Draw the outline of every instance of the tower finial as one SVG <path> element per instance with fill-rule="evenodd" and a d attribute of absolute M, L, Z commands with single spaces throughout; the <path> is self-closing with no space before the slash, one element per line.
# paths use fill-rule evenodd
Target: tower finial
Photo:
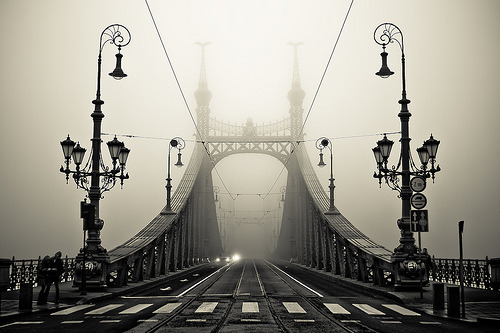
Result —
<path fill-rule="evenodd" d="M 294 47 L 294 61 L 293 70 L 292 83 L 292 87 L 300 87 L 300 76 L 299 72 L 298 55 L 298 46 L 299 46 L 305 43 L 302 42 L 289 42 L 288 44 Z"/>
<path fill-rule="evenodd" d="M 211 93 L 208 89 L 208 85 L 206 72 L 205 61 L 205 46 L 210 45 L 210 42 L 196 42 L 195 44 L 201 46 L 201 58 L 200 73 L 198 87 L 194 94 L 197 101 L 198 106 L 208 106 L 211 99 Z"/>

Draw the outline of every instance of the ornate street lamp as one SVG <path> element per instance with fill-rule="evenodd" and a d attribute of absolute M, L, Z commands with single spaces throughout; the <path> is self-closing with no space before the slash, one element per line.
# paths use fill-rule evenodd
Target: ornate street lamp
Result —
<path fill-rule="evenodd" d="M 334 203 L 334 191 L 335 185 L 334 187 L 333 168 L 333 150 L 331 141 L 325 137 L 320 137 L 316 142 L 316 148 L 320 151 L 319 156 L 320 156 L 320 160 L 318 164 L 319 167 L 323 167 L 327 165 L 326 164 L 323 159 L 323 149 L 328 147 L 330 151 L 330 182 L 329 186 L 330 192 L 330 202 L 328 211 L 324 214 L 338 214 L 338 212 L 335 208 Z"/>
<path fill-rule="evenodd" d="M 374 39 L 376 43 L 382 46 L 382 67 L 376 75 L 386 78 L 395 73 L 388 69 L 386 47 L 389 43 L 397 42 L 401 50 L 402 74 L 402 98 L 398 101 L 402 108 L 398 115 L 401 122 L 401 150 L 398 165 L 389 169 L 387 165 L 394 141 L 388 140 L 385 134 L 383 138 L 377 142 L 377 147 L 372 149 L 377 165 L 378 173 L 374 172 L 374 177 L 378 178 L 380 187 L 383 179 L 390 188 L 399 192 L 402 203 L 402 218 L 398 220 L 398 226 L 401 231 L 400 243 L 392 255 L 391 260 L 394 265 L 396 274 L 395 281 L 397 287 L 407 283 L 411 285 L 415 279 L 410 262 L 409 257 L 414 257 L 417 250 L 410 226 L 410 214 L 411 208 L 410 199 L 413 193 L 410 187 L 410 176 L 420 176 L 426 179 L 430 177 L 434 180 L 434 174 L 440 170 L 439 166 L 434 168 L 435 159 L 439 142 L 432 137 L 423 144 L 417 151 L 422 166 L 417 168 L 412 158 L 410 151 L 409 122 L 411 114 L 408 110 L 408 105 L 411 101 L 407 99 L 406 92 L 405 61 L 403 35 L 400 29 L 392 23 L 382 23 L 374 30 Z M 432 167 L 429 171 L 426 166 L 430 159 Z"/>
<path fill-rule="evenodd" d="M 126 163 L 130 150 L 124 146 L 123 142 L 118 141 L 116 137 L 107 143 L 112 161 L 112 167 L 105 166 L 101 152 L 101 125 L 104 115 L 101 110 L 101 105 L 105 103 L 100 99 L 100 90 L 102 51 L 107 43 L 117 46 L 116 63 L 115 69 L 110 75 L 116 79 L 120 79 L 127 76 L 121 68 L 121 60 L 123 56 L 120 52 L 121 48 L 129 44 L 131 37 L 127 28 L 118 24 L 109 25 L 101 34 L 98 56 L 97 86 L 96 99 L 92 101 L 95 107 L 91 116 L 93 120 L 93 132 L 91 152 L 87 162 L 83 164 L 86 149 L 70 139 L 69 135 L 61 144 L 65 161 L 65 167 L 61 166 L 60 171 L 66 174 L 66 182 L 71 174 L 78 188 L 82 188 L 87 192 L 87 196 L 90 200 L 90 204 L 82 205 L 82 217 L 89 219 L 84 222 L 84 245 L 76 258 L 77 266 L 74 283 L 79 286 L 84 294 L 87 284 L 97 287 L 105 287 L 107 274 L 102 264 L 109 261 L 106 249 L 101 246 L 100 232 L 105 222 L 99 218 L 99 202 L 104 192 L 111 190 L 119 179 L 122 187 L 124 180 L 130 177 L 124 172 Z M 75 170 L 70 170 L 71 158 L 75 164 Z M 93 216 L 87 216 L 86 212 L 92 212 Z M 88 231 L 88 237 L 85 241 L 85 231 Z M 88 208 L 84 215 L 84 206 Z"/>
<path fill-rule="evenodd" d="M 170 153 L 172 148 L 178 149 L 178 160 L 174 165 L 178 167 L 182 167 L 183 165 L 181 158 L 181 151 L 185 146 L 185 141 L 179 137 L 175 137 L 170 141 L 169 146 L 167 166 L 168 169 L 167 174 L 167 180 L 166 178 L 167 183 L 166 187 L 167 191 L 167 203 L 165 209 L 161 213 L 162 215 L 169 214 L 173 214 L 171 206 L 171 191 L 172 187 L 171 183 L 170 168 L 171 160 Z"/>

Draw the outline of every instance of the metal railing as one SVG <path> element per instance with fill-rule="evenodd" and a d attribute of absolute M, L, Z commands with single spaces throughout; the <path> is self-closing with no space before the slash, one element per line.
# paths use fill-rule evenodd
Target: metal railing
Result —
<path fill-rule="evenodd" d="M 17 260 L 13 256 L 9 270 L 9 275 L 10 279 L 8 290 L 16 290 L 20 289 L 20 285 L 26 283 L 30 283 L 34 286 L 37 286 L 38 274 L 38 268 L 42 260 L 41 256 L 37 259 L 27 259 Z M 61 276 L 61 282 L 65 282 L 72 281 L 74 277 L 75 265 L 75 258 L 70 258 L 66 257 L 62 258 L 64 267 L 64 272 Z"/>
<path fill-rule="evenodd" d="M 486 289 L 492 290 L 491 275 L 491 267 L 487 256 L 485 260 L 475 259 L 463 259 L 464 273 L 464 286 L 468 287 Z M 432 281 L 454 284 L 460 284 L 459 259 L 439 258 L 434 258 L 433 256 L 432 261 L 433 266 L 430 271 L 430 276 Z"/>

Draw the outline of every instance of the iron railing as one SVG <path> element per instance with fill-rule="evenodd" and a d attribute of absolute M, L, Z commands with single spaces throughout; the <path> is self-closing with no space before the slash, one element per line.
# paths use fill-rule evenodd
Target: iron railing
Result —
<path fill-rule="evenodd" d="M 17 260 L 13 257 L 10 265 L 9 272 L 10 281 L 8 290 L 16 290 L 20 289 L 20 285 L 26 283 L 30 283 L 34 286 L 37 286 L 38 274 L 38 268 L 42 260 L 41 256 L 37 259 L 27 259 Z M 74 280 L 75 262 L 75 258 L 68 258 L 67 256 L 61 260 L 63 260 L 64 272 L 61 276 L 61 282 L 66 282 Z"/>
<path fill-rule="evenodd" d="M 487 256 L 485 260 L 475 259 L 463 259 L 464 282 L 464 286 L 469 287 L 487 289 L 492 289 L 491 276 L 491 267 Z M 432 281 L 454 284 L 460 284 L 459 276 L 460 278 L 460 263 L 459 259 L 437 258 L 432 257 L 433 266 L 430 271 L 430 276 Z"/>

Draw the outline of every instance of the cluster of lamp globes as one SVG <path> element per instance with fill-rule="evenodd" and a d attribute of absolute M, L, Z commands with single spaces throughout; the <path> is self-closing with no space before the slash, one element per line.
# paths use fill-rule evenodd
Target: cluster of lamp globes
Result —
<path fill-rule="evenodd" d="M 66 169 L 62 165 L 60 171 L 66 174 L 66 179 L 68 182 L 69 174 L 73 173 L 76 182 L 79 177 L 91 175 L 84 169 L 80 172 L 80 167 L 84 159 L 86 149 L 80 146 L 80 144 L 72 141 L 68 135 L 67 139 L 60 142 L 65 160 L 66 164 Z M 124 144 L 115 137 L 113 140 L 107 142 L 107 144 L 112 161 L 113 167 L 110 173 L 114 178 L 121 171 L 120 179 L 123 186 L 123 179 L 129 179 L 128 173 L 124 174 L 125 167 L 130 151 Z M 69 166 L 72 158 L 76 166 L 76 171 L 69 170 Z"/>

